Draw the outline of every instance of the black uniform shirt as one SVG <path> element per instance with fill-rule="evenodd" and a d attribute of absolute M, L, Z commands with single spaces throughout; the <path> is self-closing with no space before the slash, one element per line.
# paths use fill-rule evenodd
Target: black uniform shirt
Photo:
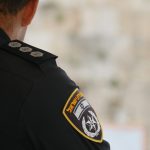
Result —
<path fill-rule="evenodd" d="M 93 109 L 79 88 L 66 74 L 61 68 L 57 66 L 55 59 L 57 58 L 56 56 L 47 52 L 34 47 L 20 41 L 11 41 L 5 33 L 0 29 L 0 150 L 56 150 L 110 150 L 109 145 L 103 138 L 102 128 Z"/>

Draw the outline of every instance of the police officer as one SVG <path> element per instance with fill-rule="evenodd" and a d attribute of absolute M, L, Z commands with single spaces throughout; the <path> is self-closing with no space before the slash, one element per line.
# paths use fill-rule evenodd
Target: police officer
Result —
<path fill-rule="evenodd" d="M 93 109 L 78 86 L 71 80 L 61 68 L 57 66 L 56 61 L 57 56 L 22 42 L 24 38 L 27 27 L 31 22 L 38 4 L 38 0 L 0 0 L 0 150 L 61 150 L 59 149 L 67 150 L 110 150 L 109 145 L 103 138 L 103 133 L 101 125 Z"/>

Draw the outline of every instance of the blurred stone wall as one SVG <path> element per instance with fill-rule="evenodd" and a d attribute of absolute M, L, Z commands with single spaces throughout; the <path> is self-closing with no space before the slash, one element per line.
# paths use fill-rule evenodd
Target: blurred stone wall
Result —
<path fill-rule="evenodd" d="M 150 117 L 149 119 L 150 112 L 149 105 L 150 95 L 150 0 L 128 0 L 124 1 L 114 0 L 60 0 L 42 0 L 39 9 L 26 37 L 26 42 L 46 50 L 59 56 L 57 62 L 81 88 L 97 112 L 101 120 L 109 124 L 131 124 L 143 126 L 146 132 L 147 143 L 150 143 Z M 147 146 L 147 150 L 150 150 L 150 146 Z"/>

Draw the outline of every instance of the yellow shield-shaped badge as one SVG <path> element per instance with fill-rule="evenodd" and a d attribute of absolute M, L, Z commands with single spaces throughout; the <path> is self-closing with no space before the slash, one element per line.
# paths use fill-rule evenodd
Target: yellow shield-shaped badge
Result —
<path fill-rule="evenodd" d="M 90 140 L 94 142 L 96 142 L 101 143 L 103 138 L 102 139 L 103 134 L 102 132 L 102 128 L 100 124 L 96 114 L 95 112 L 89 103 L 85 98 L 82 92 L 79 91 L 79 89 L 75 89 L 75 90 L 71 95 L 68 100 L 63 110 L 63 114 L 67 120 L 72 126 L 75 130 L 79 132 L 81 135 Z"/>

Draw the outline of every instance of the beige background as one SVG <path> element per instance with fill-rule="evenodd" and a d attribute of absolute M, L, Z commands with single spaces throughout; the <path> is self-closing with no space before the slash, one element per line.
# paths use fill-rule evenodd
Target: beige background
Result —
<path fill-rule="evenodd" d="M 35 18 L 28 31 L 25 41 L 40 48 L 55 54 L 59 56 L 57 62 L 80 87 L 83 91 L 93 107 L 94 107 L 100 119 L 103 122 L 104 130 L 111 129 L 107 125 L 112 125 L 116 127 L 125 126 L 140 127 L 145 136 L 142 136 L 142 142 L 144 139 L 144 146 L 146 147 L 139 150 L 150 150 L 150 106 L 149 102 L 150 98 L 150 0 L 128 0 L 124 1 L 120 0 L 68 0 L 42 0 Z M 128 150 L 133 149 L 128 146 Z"/>

